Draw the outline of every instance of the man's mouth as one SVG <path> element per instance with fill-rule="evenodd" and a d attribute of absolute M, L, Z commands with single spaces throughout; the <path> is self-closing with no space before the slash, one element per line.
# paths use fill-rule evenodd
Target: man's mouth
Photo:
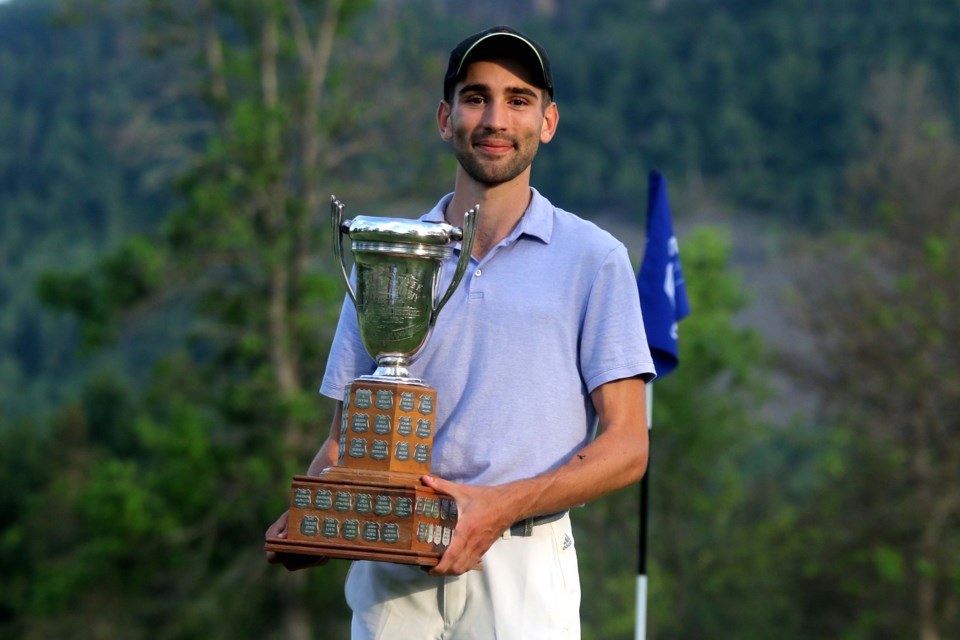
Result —
<path fill-rule="evenodd" d="M 474 142 L 474 147 L 484 152 L 494 155 L 498 155 L 506 153 L 514 149 L 514 145 L 512 141 L 499 139 L 484 138 Z"/>

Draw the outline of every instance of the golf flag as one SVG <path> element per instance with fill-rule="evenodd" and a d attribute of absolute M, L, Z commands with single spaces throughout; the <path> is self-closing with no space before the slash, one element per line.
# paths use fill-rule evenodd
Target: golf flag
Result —
<path fill-rule="evenodd" d="M 672 225 L 665 178 L 658 172 L 652 171 L 649 177 L 648 206 L 646 225 L 646 246 L 637 281 L 647 339 L 658 377 L 663 377 L 675 369 L 679 364 L 678 341 L 678 322 L 690 314 L 681 265 L 678 245 Z"/>
<path fill-rule="evenodd" d="M 660 173 L 654 171 L 649 174 L 648 203 L 646 226 L 646 246 L 637 281 L 647 339 L 656 370 L 658 379 L 672 372 L 679 365 L 678 336 L 678 322 L 690 314 L 680 260 L 678 244 L 673 231 L 665 180 Z M 648 468 L 641 481 L 640 502 L 640 527 L 638 545 L 637 599 L 635 629 L 635 640 L 645 640 L 647 621 L 647 552 L 650 472 Z M 652 428 L 653 402 L 652 384 L 646 386 L 648 430 Z"/>

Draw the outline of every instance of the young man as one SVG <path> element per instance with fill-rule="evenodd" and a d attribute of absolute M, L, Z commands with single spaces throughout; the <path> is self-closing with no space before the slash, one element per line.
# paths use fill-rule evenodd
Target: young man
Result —
<path fill-rule="evenodd" d="M 648 460 L 643 386 L 655 375 L 647 347 L 633 271 L 623 245 L 594 225 L 555 207 L 530 186 L 531 166 L 540 144 L 552 140 L 559 120 L 549 59 L 540 45 L 509 27 L 496 27 L 466 38 L 451 54 L 437 117 L 441 137 L 452 144 L 458 163 L 454 190 L 421 219 L 462 226 L 464 211 L 480 204 L 478 231 L 468 274 L 440 314 L 430 340 L 410 370 L 438 390 L 432 473 L 423 482 L 456 498 L 459 515 L 456 533 L 439 563 L 428 573 L 417 567 L 376 562 L 354 562 L 347 579 L 346 596 L 353 613 L 353 638 L 487 638 L 548 639 L 579 638 L 579 582 L 574 543 L 567 510 L 638 481 Z M 338 400 L 354 377 L 372 372 L 376 365 L 360 342 L 355 309 L 346 299 L 321 388 L 323 394 Z M 341 407 L 338 403 L 330 434 L 307 472 L 314 475 L 337 462 Z M 268 530 L 268 536 L 286 531 L 286 513 Z M 457 259 L 455 254 L 444 268 L 445 290 Z M 599 417 L 599 433 L 592 438 L 594 418 Z"/>

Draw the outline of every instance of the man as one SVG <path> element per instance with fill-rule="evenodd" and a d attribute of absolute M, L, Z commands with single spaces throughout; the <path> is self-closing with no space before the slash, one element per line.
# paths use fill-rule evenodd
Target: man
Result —
<path fill-rule="evenodd" d="M 345 592 L 353 613 L 353 638 L 478 638 L 557 639 L 579 637 L 579 580 L 568 509 L 638 481 L 648 459 L 643 385 L 655 375 L 645 338 L 633 271 L 623 245 L 594 225 L 555 207 L 530 186 L 531 165 L 540 145 L 553 139 L 559 118 L 549 60 L 542 46 L 511 28 L 496 27 L 467 38 L 452 51 L 437 118 L 441 138 L 451 143 L 458 162 L 454 190 L 421 219 L 462 226 L 464 212 L 480 204 L 479 225 L 468 275 L 446 305 L 427 345 L 410 370 L 436 388 L 439 399 L 431 474 L 422 482 L 457 499 L 459 518 L 453 539 L 437 565 L 428 572 L 417 567 L 378 562 L 353 562 Z M 320 392 L 338 400 L 351 380 L 376 368 L 359 339 L 355 309 L 345 301 Z M 341 407 L 339 403 L 329 435 L 307 472 L 313 475 L 337 463 Z M 268 536 L 286 532 L 286 513 L 268 530 Z M 458 256 L 444 267 L 445 291 Z M 594 418 L 599 417 L 599 434 L 592 438 Z"/>

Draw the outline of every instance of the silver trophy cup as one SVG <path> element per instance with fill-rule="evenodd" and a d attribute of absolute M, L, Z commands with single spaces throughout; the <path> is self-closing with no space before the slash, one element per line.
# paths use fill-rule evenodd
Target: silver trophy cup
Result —
<path fill-rule="evenodd" d="M 344 388 L 338 463 L 313 476 L 295 476 L 291 488 L 286 538 L 268 537 L 265 549 L 289 557 L 308 555 L 435 566 L 452 539 L 458 518 L 454 497 L 424 485 L 422 475 L 430 473 L 437 414 L 437 391 L 426 382 L 410 378 L 408 367 L 424 347 L 440 312 L 467 270 L 477 229 L 477 206 L 465 214 L 463 227 L 401 219 L 362 217 L 343 221 L 343 203 L 332 196 L 331 205 L 335 253 L 350 296 L 355 306 L 364 347 L 379 365 L 373 375 L 357 378 Z M 437 296 L 443 262 L 452 255 L 456 242 L 461 241 L 461 252 L 450 284 L 439 300 Z M 342 237 L 349 234 L 355 265 L 355 285 L 351 286 L 343 254 Z"/>
<path fill-rule="evenodd" d="M 462 228 L 446 224 L 394 218 L 359 216 L 351 220 L 343 220 L 343 203 L 332 195 L 331 208 L 335 253 L 350 297 L 356 308 L 361 338 L 366 349 L 379 365 L 374 373 L 360 379 L 399 380 L 414 384 L 424 383 L 410 377 L 408 368 L 425 345 L 439 313 L 460 282 L 468 266 L 476 234 L 479 205 L 466 212 Z M 461 251 L 452 281 L 442 297 L 437 299 L 442 262 L 453 253 L 455 241 L 461 241 Z M 344 235 L 349 235 L 355 264 L 356 288 L 352 287 L 344 259 L 342 241 Z"/>

